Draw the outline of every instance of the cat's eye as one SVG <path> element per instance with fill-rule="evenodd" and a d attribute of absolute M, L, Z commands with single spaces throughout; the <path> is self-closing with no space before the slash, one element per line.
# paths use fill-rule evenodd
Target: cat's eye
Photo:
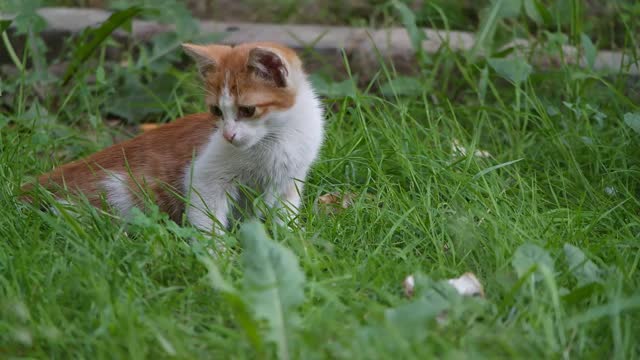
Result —
<path fill-rule="evenodd" d="M 239 117 L 246 118 L 252 117 L 255 113 L 256 108 L 253 106 L 241 106 L 239 107 L 238 108 L 238 113 Z"/>
<path fill-rule="evenodd" d="M 213 105 L 209 108 L 211 114 L 217 117 L 222 117 L 223 115 L 222 111 L 219 106 Z"/>

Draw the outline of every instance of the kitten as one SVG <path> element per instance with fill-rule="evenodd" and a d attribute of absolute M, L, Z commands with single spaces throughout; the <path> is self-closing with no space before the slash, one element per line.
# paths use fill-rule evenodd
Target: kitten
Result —
<path fill-rule="evenodd" d="M 242 185 L 260 193 L 267 205 L 279 209 L 285 207 L 297 211 L 304 180 L 311 165 L 317 156 L 323 140 L 323 109 L 303 69 L 301 61 L 293 50 L 276 43 L 248 43 L 236 46 L 182 44 L 183 48 L 196 62 L 206 91 L 205 100 L 210 113 L 190 115 L 103 150 L 87 158 L 67 164 L 39 177 L 38 183 L 55 192 L 61 188 L 83 194 L 96 208 L 102 205 L 103 198 L 126 218 L 132 208 L 141 205 L 141 189 L 146 189 L 162 211 L 166 212 L 174 221 L 180 221 L 184 212 L 191 224 L 208 232 L 215 228 L 214 217 L 223 228 L 227 228 L 232 212 L 231 203 L 242 203 Z"/>

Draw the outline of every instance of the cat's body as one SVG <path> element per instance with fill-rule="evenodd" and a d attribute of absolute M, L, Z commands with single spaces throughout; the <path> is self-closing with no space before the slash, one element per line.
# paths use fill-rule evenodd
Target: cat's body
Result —
<path fill-rule="evenodd" d="M 246 187 L 260 194 L 269 207 L 285 206 L 294 210 L 299 207 L 302 184 L 319 151 L 323 138 L 323 111 L 294 51 L 276 44 L 266 43 L 254 43 L 232 47 L 213 45 L 207 46 L 185 45 L 185 50 L 197 61 L 206 89 L 206 102 L 212 113 L 191 115 L 143 134 L 133 139 L 112 146 L 89 157 L 60 167 L 38 179 L 40 184 L 53 190 L 62 186 L 71 191 L 80 192 L 96 206 L 101 206 L 103 198 L 125 217 L 133 207 L 140 205 L 142 188 L 149 193 L 161 209 L 178 222 L 186 211 L 188 221 L 200 229 L 211 230 L 214 226 L 214 217 L 225 228 L 232 212 L 231 203 L 243 202 L 241 187 Z"/>

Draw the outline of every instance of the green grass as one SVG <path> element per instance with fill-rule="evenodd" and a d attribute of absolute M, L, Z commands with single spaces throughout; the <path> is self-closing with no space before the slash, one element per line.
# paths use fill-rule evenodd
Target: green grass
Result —
<path fill-rule="evenodd" d="M 358 91 L 351 96 L 327 98 L 327 141 L 307 183 L 300 228 L 284 229 L 266 224 L 275 241 L 292 251 L 305 276 L 303 302 L 285 313 L 299 316 L 298 326 L 286 329 L 292 358 L 604 358 L 627 359 L 639 357 L 640 309 L 640 111 L 636 77 L 599 74 L 565 65 L 556 70 L 536 70 L 517 87 L 501 78 L 516 70 L 444 51 L 431 58 L 415 85 L 402 96 Z M 67 87 L 34 71 L 4 81 L 0 135 L 0 358 L 272 358 L 278 353 L 270 345 L 260 351 L 247 329 L 255 329 L 262 343 L 274 332 L 266 323 L 244 318 L 239 306 L 211 276 L 212 267 L 193 236 L 209 247 L 214 240 L 195 233 L 187 224 L 174 224 L 159 212 L 140 213 L 128 225 L 111 214 L 85 206 L 57 215 L 31 208 L 15 200 L 20 184 L 57 164 L 86 155 L 130 134 L 122 127 L 105 124 L 122 89 L 151 101 L 143 115 L 163 121 L 203 109 L 195 77 L 165 63 L 124 67 L 104 61 L 104 45 L 95 57 L 97 65 L 83 68 Z M 246 280 L 255 251 L 246 248 L 235 230 L 225 236 L 233 250 L 215 263 L 223 278 L 243 295 L 252 291 Z M 453 297 L 433 282 L 454 277 L 473 271 L 484 285 L 485 299 Z M 328 192 L 355 193 L 354 205 L 331 215 L 315 204 L 317 197 Z M 411 273 L 422 274 L 414 299 L 406 299 L 400 283 Z M 446 322 L 440 325 L 429 310 L 444 303 L 449 309 Z M 100 67 L 109 75 L 90 84 L 85 79 Z M 468 156 L 456 155 L 451 148 L 456 139 L 467 149 Z M 472 156 L 474 149 L 488 150 L 491 158 Z M 286 273 L 297 271 L 291 258 L 283 265 Z M 251 314 L 256 302 L 239 296 Z M 398 87 L 408 80 L 401 78 L 390 84 Z M 383 72 L 380 79 L 396 78 Z M 295 290 L 297 284 L 280 284 Z"/>

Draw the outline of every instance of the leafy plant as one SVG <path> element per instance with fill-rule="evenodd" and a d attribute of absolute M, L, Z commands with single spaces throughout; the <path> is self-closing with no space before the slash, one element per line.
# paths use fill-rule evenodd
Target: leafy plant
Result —
<path fill-rule="evenodd" d="M 290 359 L 293 355 L 293 349 L 295 344 L 294 337 L 300 324 L 296 309 L 304 302 L 304 291 L 305 277 L 300 268 L 296 256 L 287 248 L 269 238 L 261 224 L 254 221 L 242 225 L 239 235 L 241 244 L 243 248 L 243 275 L 242 289 L 238 291 L 223 279 L 217 267 L 206 257 L 200 257 L 209 270 L 209 275 L 214 287 L 225 294 L 226 300 L 232 305 L 242 322 L 245 329 L 252 339 L 254 344 L 259 346 L 262 340 L 255 336 L 256 321 L 266 321 L 266 327 L 260 327 L 263 341 L 276 344 L 278 359 Z"/>
<path fill-rule="evenodd" d="M 488 62 L 491 67 L 502 77 L 513 83 L 517 86 L 526 81 L 532 72 L 532 68 L 523 58 L 504 59 L 496 58 L 494 59 L 489 59 Z"/>
<path fill-rule="evenodd" d="M 579 248 L 570 244 L 564 244 L 564 250 L 571 273 L 575 276 L 578 282 L 578 286 L 583 286 L 592 283 L 597 283 L 602 282 L 601 274 L 601 270 L 590 260 L 584 254 Z"/>
<path fill-rule="evenodd" d="M 533 281 L 540 281 L 543 276 L 541 268 L 545 268 L 552 273 L 554 268 L 554 263 L 548 252 L 536 245 L 532 244 L 522 244 L 515 252 L 512 262 L 514 268 L 519 277 L 522 277 L 534 268 L 535 272 L 532 276 Z"/>

